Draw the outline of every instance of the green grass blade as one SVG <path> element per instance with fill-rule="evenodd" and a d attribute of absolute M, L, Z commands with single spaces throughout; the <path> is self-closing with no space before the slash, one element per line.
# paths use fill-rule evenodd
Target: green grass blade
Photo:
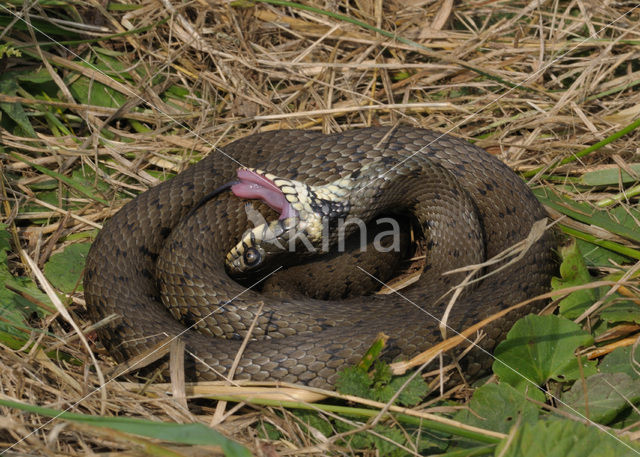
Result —
<path fill-rule="evenodd" d="M 640 260 L 640 251 L 630 248 L 608 240 L 603 240 L 592 235 L 566 226 L 561 224 L 559 224 L 560 229 L 565 233 L 576 238 L 581 239 L 588 242 L 634 259 Z"/>
<path fill-rule="evenodd" d="M 633 131 L 640 126 L 640 118 L 635 120 L 635 121 L 618 131 L 604 139 L 576 153 L 557 162 L 554 167 L 570 163 L 591 153 L 616 140 L 624 136 Z M 542 166 L 524 173 L 523 174 L 524 177 L 532 177 L 544 169 Z"/>
<path fill-rule="evenodd" d="M 216 431 L 200 423 L 183 424 L 151 421 L 126 417 L 108 417 L 96 416 L 65 412 L 49 408 L 41 407 L 4 399 L 0 399 L 0 405 L 49 417 L 81 423 L 92 426 L 108 428 L 130 434 L 159 439 L 165 441 L 190 445 L 203 445 L 220 446 L 227 457 L 250 457 L 251 453 L 246 448 L 222 435 Z"/>

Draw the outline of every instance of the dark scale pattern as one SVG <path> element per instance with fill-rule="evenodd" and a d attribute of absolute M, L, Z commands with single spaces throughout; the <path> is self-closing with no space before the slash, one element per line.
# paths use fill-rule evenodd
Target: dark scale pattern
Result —
<path fill-rule="evenodd" d="M 193 206 L 216 187 L 235 178 L 238 164 L 216 152 L 185 172 L 137 197 L 107 222 L 92 247 L 86 264 L 85 293 L 88 309 L 95 320 L 114 313 L 123 317 L 99 333 L 100 338 L 115 357 L 121 360 L 137 355 L 167 336 L 181 334 L 189 349 L 207 364 L 196 363 L 196 378 L 215 379 L 230 368 L 244 334 L 260 305 L 265 304 L 258 326 L 240 361 L 236 378 L 273 379 L 322 386 L 332 385 L 337 371 L 346 364 L 357 362 L 379 331 L 392 335 L 394 350 L 404 358 L 413 356 L 439 341 L 438 322 L 397 295 L 370 296 L 330 302 L 294 296 L 284 298 L 248 291 L 227 277 L 223 267 L 226 251 L 236 244 L 248 226 L 243 201 L 226 193 L 183 220 Z M 351 212 L 365 218 L 374 216 L 381 205 L 414 210 L 431 246 L 428 269 L 418 282 L 401 292 L 415 303 L 440 318 L 444 306 L 435 299 L 449 283 L 439 275 L 442 271 L 492 256 L 526 237 L 533 223 L 546 215 L 525 184 L 507 167 L 481 149 L 459 139 L 424 130 L 401 126 L 393 129 L 371 128 L 330 135 L 307 131 L 274 131 L 250 136 L 226 146 L 224 152 L 246 167 L 260 168 L 278 177 L 301 180 L 309 185 L 325 184 L 362 169 L 356 196 L 351 201 Z M 457 301 L 448 323 L 459 331 L 503 308 L 546 291 L 554 268 L 551 234 L 532 247 L 523 261 L 484 281 Z M 535 308 L 534 304 L 489 327 L 483 346 L 490 351 L 515 320 Z M 477 350 L 466 356 L 466 371 L 472 376 L 487 367 L 490 360 Z M 203 324 L 203 332 L 188 330 L 174 315 L 190 323 L 213 313 Z M 364 268 L 376 272 L 376 256 L 363 257 Z M 339 268 L 335 268 L 333 282 L 341 281 Z M 409 158 L 387 175 L 382 175 L 405 158 Z M 311 269 L 306 274 L 325 274 Z"/>
<path fill-rule="evenodd" d="M 342 202 L 336 202 L 315 197 L 311 191 L 311 197 L 309 200 L 309 205 L 313 212 L 323 216 L 335 219 L 350 213 L 350 205 Z"/>

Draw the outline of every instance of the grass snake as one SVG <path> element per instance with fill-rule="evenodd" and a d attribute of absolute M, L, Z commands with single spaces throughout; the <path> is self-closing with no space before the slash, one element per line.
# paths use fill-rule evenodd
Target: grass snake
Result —
<path fill-rule="evenodd" d="M 228 372 L 251 322 L 261 308 L 257 323 L 237 368 L 235 378 L 297 382 L 324 387 L 334 384 L 338 369 L 358 361 L 381 330 L 390 336 L 384 357 L 411 357 L 441 340 L 438 324 L 424 310 L 440 318 L 446 306 L 441 294 L 462 278 L 441 273 L 489 258 L 527 237 L 534 222 L 545 217 L 545 212 L 523 181 L 504 164 L 476 146 L 458 138 L 408 126 L 357 129 L 329 135 L 314 131 L 282 130 L 254 134 L 223 147 L 224 155 L 215 152 L 175 177 L 143 193 L 123 207 L 101 230 L 88 254 L 83 287 L 90 316 L 96 320 L 114 313 L 122 317 L 99 330 L 99 338 L 118 361 L 140 354 L 165 337 L 180 334 L 188 349 L 202 362 L 196 362 L 189 375 L 198 379 L 218 379 Z M 283 180 L 280 189 L 291 190 L 290 182 L 321 193 L 339 187 L 340 204 L 352 215 L 370 221 L 381 215 L 411 214 L 409 223 L 423 239 L 426 255 L 420 280 L 400 292 L 404 295 L 370 295 L 358 297 L 360 282 L 373 281 L 362 271 L 351 271 L 345 280 L 340 268 L 350 263 L 336 254 L 332 263 L 308 260 L 268 279 L 274 283 L 296 283 L 297 291 L 267 293 L 247 288 L 229 277 L 225 258 L 251 229 L 244 200 L 228 191 L 202 205 L 203 199 L 213 190 L 237 178 L 239 168 L 251 167 Z M 531 247 L 524 258 L 497 274 L 489 276 L 458 299 L 448 320 L 449 325 L 459 331 L 502 309 L 546 291 L 554 269 L 552 236 L 547 233 Z M 384 281 L 393 275 L 394 256 L 375 253 L 363 257 L 353 254 L 350 262 Z M 540 304 L 510 314 L 488 327 L 481 346 L 491 351 L 516 319 Z M 466 356 L 463 367 L 471 376 L 487 367 L 487 357 L 475 349 Z M 290 254 L 266 263 L 272 269 L 294 256 Z M 304 285 L 321 290 L 310 298 L 304 295 Z M 315 203 L 332 205 L 337 198 L 326 196 Z M 261 277 L 266 269 L 248 281 Z"/>

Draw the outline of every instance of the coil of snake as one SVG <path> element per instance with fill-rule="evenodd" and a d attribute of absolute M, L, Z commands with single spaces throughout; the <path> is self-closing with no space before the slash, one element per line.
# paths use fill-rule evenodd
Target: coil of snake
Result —
<path fill-rule="evenodd" d="M 387 359 L 412 357 L 441 340 L 437 322 L 424 312 L 440 317 L 446 305 L 441 295 L 461 279 L 460 275 L 442 275 L 453 268 L 479 263 L 526 238 L 534 222 L 545 217 L 544 210 L 527 187 L 507 166 L 481 149 L 460 139 L 409 126 L 367 128 L 328 135 L 313 131 L 283 130 L 254 134 L 225 146 L 222 154 L 213 153 L 181 174 L 137 196 L 104 225 L 89 253 L 85 270 L 84 289 L 89 314 L 95 321 L 114 313 L 122 317 L 98 331 L 100 339 L 117 360 L 127 360 L 169 336 L 179 335 L 198 360 L 188 376 L 198 379 L 218 379 L 227 373 L 258 310 L 262 310 L 235 373 L 235 379 L 279 380 L 325 387 L 332 385 L 340 368 L 357 362 L 381 330 L 391 337 L 383 354 Z M 457 332 L 506 307 L 546 291 L 554 269 L 552 236 L 547 233 L 529 249 L 525 257 L 498 274 L 489 276 L 457 300 L 447 322 Z M 400 252 L 352 249 L 351 253 L 322 257 L 282 253 L 290 228 L 302 231 L 314 248 L 327 237 L 318 235 L 319 226 L 329 227 L 330 246 L 335 246 L 337 221 L 347 216 L 371 222 L 384 215 L 395 219 L 403 229 Z M 426 258 L 420 280 L 401 291 L 402 296 L 374 294 L 379 282 L 389 280 L 407 255 L 409 225 L 423 242 Z M 516 319 L 540 304 L 510 314 L 487 328 L 481 346 L 490 351 Z M 250 230 L 245 199 L 253 199 L 272 222 Z M 488 359 L 476 349 L 465 357 L 464 368 L 471 376 L 488 367 Z M 265 281 L 278 287 L 246 288 L 283 264 L 287 266 Z M 233 183 L 232 192 L 216 192 L 214 199 L 206 196 L 227 183 Z M 303 264 L 290 266 L 292 257 Z M 239 282 L 229 278 L 234 272 Z"/>

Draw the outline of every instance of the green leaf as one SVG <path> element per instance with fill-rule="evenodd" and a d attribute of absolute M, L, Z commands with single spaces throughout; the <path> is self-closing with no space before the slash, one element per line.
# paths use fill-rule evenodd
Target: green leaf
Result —
<path fill-rule="evenodd" d="M 640 401 L 640 380 L 632 378 L 625 373 L 599 373 L 582 380 L 575 382 L 571 389 L 562 395 L 563 404 L 560 408 L 574 414 L 576 410 L 581 415 L 601 424 L 609 424 L 621 413 L 636 403 Z"/>
<path fill-rule="evenodd" d="M 640 350 L 634 351 L 632 360 L 632 347 L 618 347 L 609 354 L 605 356 L 599 366 L 600 372 L 605 373 L 625 373 L 634 379 L 640 379 Z"/>
<path fill-rule="evenodd" d="M 222 435 L 216 431 L 200 423 L 183 424 L 151 421 L 126 417 L 109 417 L 95 416 L 64 412 L 48 408 L 30 405 L 0 398 L 0 405 L 58 419 L 82 423 L 92 426 L 108 428 L 130 434 L 159 439 L 165 441 L 190 445 L 209 445 L 221 447 L 227 457 L 250 457 L 251 453 L 247 449 Z"/>
<path fill-rule="evenodd" d="M 297 410 L 299 411 L 293 411 L 293 414 L 304 424 L 309 427 L 311 427 L 323 434 L 326 438 L 333 434 L 333 429 L 330 421 L 316 411 Z"/>
<path fill-rule="evenodd" d="M 613 423 L 609 424 L 610 427 L 614 427 L 618 429 L 628 428 L 635 428 L 640 421 L 640 415 L 639 411 L 637 407 L 634 409 L 630 409 L 625 413 L 617 418 Z"/>
<path fill-rule="evenodd" d="M 53 254 L 44 266 L 44 272 L 48 280 L 59 290 L 66 293 L 83 290 L 82 285 L 80 281 L 87 255 L 91 245 L 90 243 L 78 243 L 67 246 L 61 253 Z"/>
<path fill-rule="evenodd" d="M 357 365 L 365 371 L 369 371 L 374 362 L 376 362 L 384 348 L 389 337 L 383 334 L 379 334 L 374 341 L 367 351 L 363 356 Z M 389 368 L 388 371 L 389 380 L 391 375 L 391 371 Z"/>
<path fill-rule="evenodd" d="M 597 226 L 633 241 L 640 242 L 640 232 L 638 229 L 636 221 L 639 215 L 638 211 L 628 208 L 617 207 L 612 210 L 604 210 L 598 209 L 587 203 L 577 202 L 556 192 L 556 190 L 550 187 L 531 189 L 540 202 L 565 215 L 584 223 Z"/>
<path fill-rule="evenodd" d="M 614 252 L 625 257 L 621 263 L 626 263 L 631 259 L 640 260 L 640 250 L 632 248 L 627 244 L 621 244 L 621 243 L 599 238 L 589 233 L 575 229 L 561 223 L 558 226 L 562 232 L 574 238 L 583 240 L 593 245 L 596 245 L 608 251 Z"/>
<path fill-rule="evenodd" d="M 581 183 L 588 186 L 605 186 L 618 185 L 620 182 L 624 184 L 637 182 L 638 180 L 616 165 L 612 167 L 598 170 L 584 173 L 580 179 Z M 636 175 L 640 175 L 640 164 L 628 164 L 628 166 Z"/>
<path fill-rule="evenodd" d="M 640 447 L 629 444 L 627 440 L 605 432 L 595 427 L 568 420 L 552 420 L 548 421 L 540 421 L 533 425 L 526 423 L 519 427 L 513 439 L 509 437 L 505 438 L 495 451 L 495 456 L 510 457 L 611 457 L 636 456 L 640 451 Z"/>
<path fill-rule="evenodd" d="M 589 360 L 585 357 L 575 357 L 566 364 L 558 369 L 556 374 L 551 377 L 558 382 L 564 382 L 573 381 L 598 373 L 597 362 Z M 581 361 L 582 367 L 580 367 L 579 363 Z"/>
<path fill-rule="evenodd" d="M 14 103 L 0 102 L 0 110 L 4 111 L 9 118 L 14 122 L 23 130 L 25 134 L 31 137 L 37 137 L 36 133 L 26 113 L 23 108 L 22 104 L 18 103 Z M 14 78 L 2 77 L 0 80 L 0 93 L 8 95 L 15 95 L 18 89 L 18 85 Z"/>
<path fill-rule="evenodd" d="M 101 55 L 105 56 L 114 57 L 122 56 L 126 55 L 126 52 L 118 51 L 113 49 L 109 49 L 97 46 L 92 46 L 92 50 Z M 124 70 L 126 67 L 123 63 L 115 59 L 110 59 L 109 61 L 111 69 L 116 69 L 120 71 Z"/>
<path fill-rule="evenodd" d="M 409 383 L 398 396 L 395 403 L 407 406 L 414 406 L 422 401 L 429 391 L 428 385 L 422 377 L 417 374 Z M 393 377 L 388 384 L 379 386 L 374 391 L 373 399 L 386 404 L 414 373 L 409 373 L 402 376 Z"/>
<path fill-rule="evenodd" d="M 581 239 L 576 240 L 579 249 L 583 256 L 585 262 L 588 266 L 592 266 L 609 268 L 613 267 L 617 264 L 620 265 L 628 262 L 628 257 L 624 256 L 613 251 Z"/>
<path fill-rule="evenodd" d="M 576 242 L 572 242 L 569 246 L 560 248 L 560 253 L 563 260 L 560 269 L 561 279 L 552 277 L 552 289 L 558 290 L 590 283 L 595 279 L 590 275 L 580 249 Z M 607 289 L 606 287 L 579 290 L 573 292 L 559 302 L 559 308 L 561 315 L 573 320 L 579 316 L 604 295 Z M 606 298 L 606 306 L 599 316 L 609 322 L 640 322 L 640 306 L 616 293 Z"/>
<path fill-rule="evenodd" d="M 624 322 L 629 322 L 640 323 L 640 306 L 631 300 L 624 299 L 618 295 L 616 302 L 606 308 L 600 313 L 600 317 L 606 321 L 611 323 Z"/>
<path fill-rule="evenodd" d="M 49 72 L 45 67 L 43 67 L 36 71 L 31 71 L 27 73 L 21 73 L 15 76 L 16 80 L 26 82 L 30 82 L 36 84 L 41 84 L 51 82 L 52 80 L 51 74 Z"/>
<path fill-rule="evenodd" d="M 594 280 L 589 273 L 580 250 L 575 241 L 569 245 L 558 249 L 563 260 L 560 266 L 560 274 L 562 279 L 554 277 L 551 282 L 552 290 L 558 290 L 590 283 Z M 563 299 L 559 304 L 560 313 L 569 319 L 573 319 L 581 315 L 590 306 L 597 300 L 599 295 L 597 290 L 592 289 L 584 289 L 573 292 Z"/>
<path fill-rule="evenodd" d="M 527 390 L 533 394 L 535 387 L 546 382 L 553 376 L 557 376 L 568 363 L 575 358 L 574 351 L 580 346 L 592 344 L 593 340 L 592 336 L 581 329 L 579 325 L 562 317 L 551 315 L 543 316 L 529 315 L 518 321 L 508 333 L 506 339 L 497 346 L 494 352 L 496 359 L 493 365 L 493 371 L 500 378 L 501 382 L 506 382 L 522 392 Z"/>
<path fill-rule="evenodd" d="M 27 32 L 32 26 L 36 32 L 37 36 L 41 37 L 39 42 L 44 44 L 45 39 L 47 41 L 52 40 L 52 35 L 58 35 L 56 38 L 62 37 L 67 38 L 74 38 L 78 36 L 75 32 L 70 31 L 68 27 L 62 28 L 55 25 L 49 18 L 45 19 L 41 19 L 35 16 L 30 19 L 31 24 L 27 25 L 25 21 L 16 21 L 12 15 L 0 15 L 0 26 L 4 26 L 11 24 L 11 28 L 5 27 L 1 27 L 6 30 L 15 29 Z M 53 6 L 62 6 L 64 2 L 58 2 L 43 0 L 38 2 L 40 7 Z M 6 0 L 1 3 L 5 5 L 10 3 L 17 4 L 17 2 L 11 2 Z M 29 54 L 23 47 L 23 54 Z M 43 35 L 45 32 L 49 37 Z"/>
<path fill-rule="evenodd" d="M 402 457 L 407 456 L 406 452 L 395 444 L 393 443 L 397 443 L 406 447 L 407 440 L 402 430 L 398 428 L 378 425 L 373 430 L 389 439 L 387 440 L 375 435 L 369 435 L 371 439 L 372 448 L 376 450 L 380 454 L 378 455 L 393 457 Z"/>
<path fill-rule="evenodd" d="M 407 446 L 407 439 L 404 433 L 399 428 L 382 425 L 377 425 L 372 429 L 379 434 L 385 436 L 388 440 L 367 432 L 360 432 L 348 435 L 342 440 L 338 442 L 352 449 L 375 449 L 381 456 L 398 457 L 408 456 L 406 452 L 395 444 L 396 443 L 403 446 Z M 348 432 L 354 429 L 354 427 L 341 421 L 336 421 L 335 426 L 338 432 Z"/>
<path fill-rule="evenodd" d="M 348 435 L 342 440 L 337 442 L 341 444 L 354 449 L 363 449 L 371 446 L 372 439 L 365 433 L 360 432 L 358 433 L 353 433 Z M 335 421 L 335 426 L 336 430 L 340 433 L 350 432 L 355 428 L 350 425 L 341 421 Z"/>
<path fill-rule="evenodd" d="M 272 424 L 263 420 L 260 423 L 258 430 L 258 436 L 263 439 L 274 441 L 281 439 L 283 436 L 278 428 Z"/>
<path fill-rule="evenodd" d="M 9 288 L 18 290 L 46 304 L 51 304 L 49 298 L 39 290 L 36 284 L 29 278 L 16 277 L 11 274 L 7 262 L 7 252 L 11 249 L 10 241 L 11 237 L 4 224 L 0 224 L 0 340 L 14 349 L 23 345 L 33 330 L 27 323 L 34 313 L 39 316 L 47 315 L 47 310 L 41 308 Z"/>
<path fill-rule="evenodd" d="M 127 100 L 125 96 L 119 92 L 103 84 L 85 77 L 81 76 L 72 83 L 69 88 L 74 98 L 79 102 L 83 104 L 87 104 L 105 107 L 117 108 L 123 105 Z"/>
<path fill-rule="evenodd" d="M 10 233 L 6 230 L 7 226 L 4 224 L 0 224 L 0 262 L 6 262 L 7 258 L 7 252 L 12 248 L 10 243 L 11 237 Z"/>
<path fill-rule="evenodd" d="M 393 376 L 390 368 L 386 363 L 376 360 L 373 371 L 370 375 L 359 365 L 355 367 L 347 367 L 340 372 L 336 385 L 337 391 L 343 394 L 359 396 L 381 402 L 387 403 L 414 373 L 410 373 L 400 376 Z M 425 397 L 429 390 L 428 385 L 420 375 L 413 378 L 397 397 L 395 403 L 410 406 L 416 405 Z"/>
<path fill-rule="evenodd" d="M 336 382 L 336 388 L 338 392 L 347 395 L 353 395 L 365 398 L 369 398 L 369 393 L 373 380 L 369 377 L 367 372 L 361 368 L 351 366 L 353 367 L 347 367 L 339 372 L 338 378 Z"/>
<path fill-rule="evenodd" d="M 58 182 L 54 179 L 48 179 L 40 182 L 33 183 L 29 185 L 29 188 L 34 191 L 42 191 L 46 190 L 49 191 L 53 191 L 57 190 L 58 186 Z M 48 203 L 55 204 L 57 203 L 57 193 L 52 193 L 48 200 L 44 200 Z M 42 193 L 41 195 L 39 192 L 38 197 L 41 200 L 43 200 Z"/>
<path fill-rule="evenodd" d="M 91 187 L 86 186 L 72 178 L 71 178 L 29 161 L 16 154 L 12 153 L 11 156 L 18 160 L 27 164 L 40 172 L 56 179 L 81 193 L 87 197 L 105 205 L 110 205 L 107 201 L 95 195 Z"/>
<path fill-rule="evenodd" d="M 476 389 L 470 402 L 468 410 L 462 410 L 456 415 L 455 419 L 466 424 L 503 433 L 507 433 L 516 422 L 523 423 L 535 423 L 539 417 L 538 408 L 534 405 L 520 392 L 508 384 L 501 383 L 499 384 L 488 384 Z"/>

